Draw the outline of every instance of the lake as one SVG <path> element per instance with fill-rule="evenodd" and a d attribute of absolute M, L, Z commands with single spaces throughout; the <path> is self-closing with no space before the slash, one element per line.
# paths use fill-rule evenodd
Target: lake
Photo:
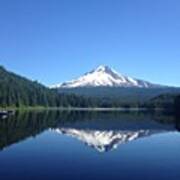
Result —
<path fill-rule="evenodd" d="M 23 180 L 36 179 L 67 180 L 74 179 L 95 180 L 106 179 L 111 180 L 115 179 L 160 180 L 180 180 L 180 126 L 179 119 L 168 114 L 144 112 L 116 112 L 76 111 L 28 111 L 26 112 L 16 112 L 16 114 L 9 117 L 0 119 L 0 180 L 14 179 Z"/>

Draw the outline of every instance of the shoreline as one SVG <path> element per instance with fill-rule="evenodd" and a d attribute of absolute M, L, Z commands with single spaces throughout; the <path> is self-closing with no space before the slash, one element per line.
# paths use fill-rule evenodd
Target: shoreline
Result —
<path fill-rule="evenodd" d="M 115 108 L 116 107 L 108 108 L 92 107 L 85 107 L 87 108 L 83 107 L 23 107 L 19 108 L 13 107 L 10 107 L 6 108 L 0 108 L 0 112 L 9 111 L 20 111 L 37 110 L 49 110 L 70 111 L 162 111 L 166 109 L 158 108 L 153 109 L 145 108 L 139 108 L 135 107 L 127 108 L 121 108 L 123 107 Z"/>

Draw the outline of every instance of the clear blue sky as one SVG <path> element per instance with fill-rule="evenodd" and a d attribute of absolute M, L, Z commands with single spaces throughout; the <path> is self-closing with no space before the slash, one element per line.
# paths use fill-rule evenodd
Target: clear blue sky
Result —
<path fill-rule="evenodd" d="M 118 71 L 127 75 L 159 83 L 180 86 L 180 0 L 0 0 L 0 64 L 10 70 L 48 85 L 75 78 L 101 64 L 109 65 Z"/>

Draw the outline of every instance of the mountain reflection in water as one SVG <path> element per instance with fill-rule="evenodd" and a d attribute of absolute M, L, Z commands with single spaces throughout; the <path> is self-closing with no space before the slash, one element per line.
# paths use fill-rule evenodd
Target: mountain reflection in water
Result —
<path fill-rule="evenodd" d="M 158 113 L 126 112 L 100 112 L 70 111 L 30 111 L 28 112 L 16 112 L 16 114 L 5 119 L 0 119 L 0 149 L 2 150 L 10 145 L 15 144 L 24 140 L 30 137 L 34 137 L 39 134 L 49 129 L 54 132 L 73 137 L 81 141 L 85 144 L 101 152 L 106 152 L 116 148 L 120 145 L 141 138 L 150 136 L 156 134 L 177 131 L 179 124 L 173 116 L 165 115 Z"/>

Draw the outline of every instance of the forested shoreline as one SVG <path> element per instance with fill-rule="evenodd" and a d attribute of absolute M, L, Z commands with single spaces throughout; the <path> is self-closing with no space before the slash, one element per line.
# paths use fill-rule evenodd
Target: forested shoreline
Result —
<path fill-rule="evenodd" d="M 72 94 L 59 93 L 56 89 L 50 89 L 41 84 L 36 81 L 32 81 L 8 71 L 3 67 L 1 65 L 0 70 L 0 109 L 11 108 L 15 108 L 38 107 L 42 107 L 46 108 L 51 107 L 66 107 L 89 108 L 143 108 L 154 109 L 159 108 L 168 109 L 173 111 L 175 109 L 179 109 L 180 100 L 179 96 L 169 94 L 165 94 L 154 98 L 148 101 L 142 103 L 138 101 L 124 102 L 124 99 L 118 98 L 106 98 L 88 97 Z"/>

